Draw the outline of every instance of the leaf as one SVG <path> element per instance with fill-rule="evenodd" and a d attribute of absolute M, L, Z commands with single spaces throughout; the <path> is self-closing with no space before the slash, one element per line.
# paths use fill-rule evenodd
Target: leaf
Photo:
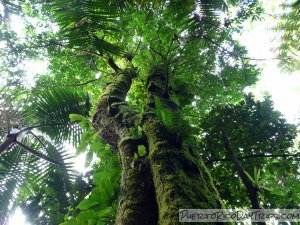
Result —
<path fill-rule="evenodd" d="M 72 114 L 72 112 L 69 116 L 71 122 L 79 122 L 85 119 L 87 118 L 85 117 L 80 114 Z"/>
<path fill-rule="evenodd" d="M 138 145 L 138 155 L 141 157 L 145 156 L 147 154 L 146 147 L 143 145 Z"/>
<path fill-rule="evenodd" d="M 73 90 L 69 88 L 51 88 L 53 89 L 32 90 L 32 104 L 26 107 L 24 114 L 32 124 L 42 125 L 38 129 L 46 134 L 55 141 L 59 143 L 71 140 L 75 148 L 78 144 L 81 136 L 81 130 L 77 124 L 71 123 L 70 118 L 70 113 L 73 119 L 83 119 L 82 116 L 87 116 L 89 110 L 86 105 L 86 93 L 79 91 Z"/>
<path fill-rule="evenodd" d="M 138 136 L 141 136 L 143 131 L 142 127 L 138 125 L 137 130 L 138 128 Z"/>
<path fill-rule="evenodd" d="M 87 198 L 89 199 L 83 199 L 85 200 L 81 201 L 77 207 L 78 208 L 84 210 L 86 210 L 94 206 L 99 205 L 99 201 L 96 200 L 92 198 Z"/>
<path fill-rule="evenodd" d="M 245 173 L 249 179 L 252 183 L 254 185 L 255 185 L 255 181 L 248 172 L 245 171 Z"/>
<path fill-rule="evenodd" d="M 254 184 L 258 185 L 259 184 L 260 176 L 260 169 L 257 169 L 255 166 L 254 168 L 254 179 L 255 183 Z"/>
<path fill-rule="evenodd" d="M 89 119 L 85 117 L 84 119 L 79 122 L 80 127 L 85 130 L 91 129 L 92 128 L 92 124 L 90 120 Z"/>
<path fill-rule="evenodd" d="M 61 26 L 61 33 L 68 41 L 68 45 L 72 48 L 76 47 L 83 50 L 92 50 L 96 49 L 100 54 L 105 53 L 110 53 L 120 55 L 123 53 L 122 48 L 102 39 L 96 36 L 100 32 L 112 33 L 117 31 L 115 24 L 117 24 L 117 19 L 119 16 L 119 6 L 117 2 L 104 0 L 92 1 L 85 0 L 79 1 L 70 1 L 66 2 L 61 0 L 57 0 L 52 3 L 52 7 L 55 20 Z"/>

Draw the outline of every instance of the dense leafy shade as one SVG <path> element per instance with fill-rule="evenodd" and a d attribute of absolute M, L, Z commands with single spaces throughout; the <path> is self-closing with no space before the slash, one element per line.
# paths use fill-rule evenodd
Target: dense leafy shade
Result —
<path fill-rule="evenodd" d="M 2 140 L 15 128 L 33 127 L 22 139 L 22 143 L 48 156 L 64 166 L 49 166 L 48 162 L 30 155 L 16 144 L 0 158 L 0 180 L 4 185 L 0 190 L 1 204 L 6 201 L 1 210 L 4 219 L 11 206 L 14 193 L 19 193 L 15 206 L 20 205 L 27 214 L 28 220 L 35 224 L 114 224 L 116 214 L 122 204 L 128 200 L 129 205 L 136 200 L 124 195 L 126 176 L 144 171 L 144 162 L 157 160 L 151 156 L 151 129 L 144 124 L 150 116 L 157 119 L 164 140 L 172 140 L 170 146 L 178 148 L 178 171 L 173 171 L 163 179 L 167 182 L 173 182 L 176 172 L 187 181 L 191 178 L 185 176 L 184 170 L 192 176 L 199 174 L 206 183 L 210 181 L 202 164 L 197 164 L 201 157 L 211 172 L 217 188 L 228 207 L 246 207 L 250 206 L 245 189 L 224 149 L 221 132 L 225 132 L 245 171 L 259 189 L 260 199 L 264 207 L 297 207 L 300 202 L 299 191 L 299 167 L 295 162 L 298 157 L 296 148 L 290 149 L 296 134 L 295 127 L 286 123 L 278 111 L 274 111 L 270 98 L 260 102 L 255 102 L 253 96 L 244 96 L 243 89 L 255 83 L 260 71 L 248 58 L 246 49 L 232 37 L 235 32 L 241 32 L 244 21 L 250 19 L 254 21 L 260 17 L 263 10 L 259 1 L 195 1 L 191 0 L 151 1 L 136 0 L 132 1 L 104 0 L 64 1 L 60 0 L 48 1 L 19 1 L 22 11 L 15 11 L 9 3 L 1 1 L 2 5 L 12 13 L 18 14 L 25 22 L 25 36 L 14 32 L 10 23 L 1 23 L 1 61 L 3 65 L 4 83 L 1 87 L 5 91 L 6 101 L 1 101 L 1 118 L 11 114 L 10 122 L 1 127 Z M 72 143 L 77 153 L 86 153 L 86 166 L 96 159 L 93 169 L 88 174 L 81 176 L 73 172 L 64 148 L 67 142 Z M 48 73 L 36 77 L 32 88 L 21 82 L 26 72 L 19 65 L 31 59 L 42 59 L 48 62 Z M 109 121 L 109 126 L 94 131 L 90 116 L 101 114 L 100 124 L 108 123 L 102 110 L 115 117 Z M 118 135 L 124 139 L 113 147 L 104 143 L 98 136 L 113 138 L 114 127 L 118 127 Z M 123 146 L 129 139 L 139 143 L 130 150 L 137 149 L 132 155 L 124 157 L 129 151 Z M 155 183 L 161 180 L 150 176 L 158 174 L 155 166 L 150 165 L 153 173 L 146 175 Z M 194 181 L 186 184 L 184 189 L 191 192 L 188 185 L 194 185 Z M 203 191 L 210 197 L 208 186 Z M 123 81 L 119 74 L 127 74 Z M 160 211 L 166 213 L 168 206 Z M 129 87 L 128 94 L 122 92 Z M 160 195 L 159 186 L 155 194 Z M 40 24 L 36 29 L 34 23 Z"/>
<path fill-rule="evenodd" d="M 77 175 L 76 180 L 72 182 L 64 176 L 64 174 L 58 171 L 52 171 L 49 175 L 49 179 L 47 181 L 47 186 L 42 187 L 37 185 L 32 185 L 30 191 L 27 186 L 21 189 L 22 194 L 18 196 L 17 203 L 24 213 L 26 214 L 27 220 L 29 223 L 38 224 L 59 224 L 63 222 L 65 218 L 65 216 L 70 214 L 69 209 L 76 207 L 80 200 L 84 198 L 90 191 L 93 187 L 88 173 L 85 176 Z"/>
<path fill-rule="evenodd" d="M 86 199 L 82 200 L 77 206 L 78 214 L 76 214 L 67 222 L 63 223 L 64 225 L 79 224 L 114 224 L 116 211 L 117 209 L 119 189 L 120 169 L 117 156 L 112 152 L 109 147 L 104 145 L 100 139 L 96 138 L 90 146 L 90 151 L 97 154 L 95 155 L 100 158 L 101 162 L 96 165 L 93 171 L 93 183 L 95 186 L 91 191 Z"/>
<path fill-rule="evenodd" d="M 32 143 L 30 143 L 28 137 L 25 140 L 23 137 L 22 143 L 34 149 L 38 149 L 45 154 L 50 155 L 51 158 L 65 165 L 59 168 L 55 168 L 47 162 L 39 160 L 37 157 L 31 155 L 19 146 L 15 146 L 10 149 L 10 151 L 1 157 L 1 168 L 0 172 L 1 192 L 0 198 L 2 203 L 0 213 L 1 218 L 6 218 L 6 212 L 13 207 L 11 200 L 15 197 L 18 188 L 25 187 L 30 188 L 32 185 L 41 187 L 44 183 L 50 176 L 53 169 L 59 170 L 60 172 L 65 174 L 65 176 L 69 176 L 66 170 L 69 166 L 63 162 L 68 155 L 66 152 L 64 152 L 61 146 L 55 146 L 49 142 L 45 140 L 43 140 L 43 146 L 41 146 L 40 140 L 44 138 L 42 137 L 38 140 L 36 140 Z"/>
<path fill-rule="evenodd" d="M 116 30 L 116 23 L 119 12 L 119 6 L 118 2 L 112 1 L 89 1 L 83 0 L 85 1 L 68 1 L 67 3 L 64 1 L 54 1 L 51 7 L 54 12 L 55 19 L 62 28 L 62 32 L 69 42 L 70 47 L 79 47 L 86 51 L 96 48 L 100 55 L 106 52 L 116 54 L 121 54 L 123 50 L 119 47 L 111 44 L 100 37 Z"/>
<path fill-rule="evenodd" d="M 289 148 L 293 147 L 293 140 L 296 134 L 295 126 L 286 123 L 279 112 L 274 110 L 271 102 L 268 98 L 263 101 L 254 101 L 253 96 L 247 95 L 244 100 L 237 105 L 228 105 L 223 108 L 214 108 L 208 115 L 202 119 L 201 126 L 204 137 L 202 141 L 203 156 L 217 178 L 219 189 L 230 205 L 232 207 L 243 207 L 245 202 L 249 202 L 245 191 L 238 191 L 245 189 L 238 179 L 229 179 L 235 176 L 236 172 L 230 159 L 225 149 L 221 133 L 222 131 L 226 133 L 230 139 L 232 147 L 240 159 L 244 168 L 251 176 L 255 176 L 255 168 L 260 169 L 264 187 L 261 188 L 264 203 L 266 207 L 296 207 L 299 201 L 298 191 L 295 192 L 295 186 L 299 187 L 299 183 L 295 179 L 295 182 L 290 188 L 285 186 L 285 180 L 289 180 L 295 178 L 299 175 L 297 163 L 299 156 Z M 278 201 L 282 196 L 287 197 Z M 230 193 L 235 193 L 235 195 L 230 195 Z"/>

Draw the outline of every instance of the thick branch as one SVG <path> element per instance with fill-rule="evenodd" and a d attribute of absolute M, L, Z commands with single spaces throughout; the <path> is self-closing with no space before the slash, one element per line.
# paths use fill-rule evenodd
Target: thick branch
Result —
<path fill-rule="evenodd" d="M 147 107 L 148 112 L 144 113 L 142 121 L 142 127 L 147 139 L 149 151 L 148 157 L 156 193 L 156 199 L 158 206 L 159 215 L 158 224 L 170 225 L 179 224 L 178 219 L 178 209 L 183 208 L 222 208 L 223 205 L 217 192 L 214 186 L 210 175 L 202 161 L 196 157 L 194 152 L 183 146 L 181 138 L 176 138 L 176 132 L 166 128 L 157 118 L 155 114 L 156 105 L 154 99 L 157 98 L 162 102 L 161 106 L 173 111 L 177 109 L 170 107 L 170 103 L 173 103 L 169 96 L 164 95 L 166 80 L 166 71 L 164 67 L 157 68 L 149 73 L 146 84 L 147 90 Z"/>
<path fill-rule="evenodd" d="M 296 157 L 294 158 L 300 157 L 300 153 L 295 153 L 297 154 L 283 154 L 271 155 L 261 154 L 251 155 L 247 155 L 242 157 L 238 157 L 239 161 L 240 160 L 255 158 L 281 158 Z M 205 162 L 208 163 L 212 163 L 222 161 L 231 161 L 233 160 L 229 158 L 225 158 L 221 159 L 217 158 L 215 159 L 211 159 Z"/>
<path fill-rule="evenodd" d="M 19 131 L 15 133 L 11 133 L 7 135 L 4 141 L 0 146 L 0 155 L 4 153 L 10 149 L 13 145 L 13 144 L 17 142 L 17 140 L 18 136 L 31 130 L 35 128 L 45 127 L 61 125 L 63 124 L 55 124 L 53 125 L 40 125 L 32 126 L 24 128 Z"/>
<path fill-rule="evenodd" d="M 38 141 L 47 152 L 50 156 L 51 157 L 52 157 L 51 153 L 47 150 L 47 147 L 41 139 L 31 131 L 28 132 L 32 135 L 32 136 L 38 140 Z"/>
<path fill-rule="evenodd" d="M 116 72 L 119 72 L 120 71 L 120 67 L 117 65 L 113 59 L 114 58 L 109 57 L 108 59 L 108 63 L 111 68 Z"/>
<path fill-rule="evenodd" d="M 6 151 L 7 151 L 12 147 L 16 140 L 16 136 L 14 135 L 15 136 L 10 136 L 8 135 L 4 141 L 0 146 L 0 155 L 1 155 Z"/>

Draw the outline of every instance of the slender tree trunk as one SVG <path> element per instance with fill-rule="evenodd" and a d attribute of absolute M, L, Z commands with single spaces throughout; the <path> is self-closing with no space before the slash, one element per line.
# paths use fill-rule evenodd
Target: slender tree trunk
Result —
<path fill-rule="evenodd" d="M 185 148 L 180 141 L 175 141 L 162 123 L 157 118 L 153 110 L 155 108 L 154 97 L 165 98 L 166 74 L 160 71 L 156 71 L 156 75 L 150 74 L 148 78 L 147 86 L 148 98 L 148 110 L 144 114 L 141 122 L 145 138 L 132 138 L 131 130 L 136 128 L 135 121 L 139 118 L 128 106 L 125 102 L 125 98 L 131 84 L 132 80 L 136 75 L 134 71 L 125 70 L 118 73 L 114 82 L 108 85 L 99 103 L 93 119 L 93 125 L 103 139 L 109 144 L 117 148 L 119 152 L 122 170 L 121 187 L 121 193 L 116 223 L 124 225 L 144 224 L 155 225 L 174 225 L 179 224 L 179 209 L 183 209 L 194 208 L 198 209 L 205 208 L 223 208 L 222 202 L 214 186 L 209 173 L 198 155 L 193 152 L 193 150 Z M 134 156 L 137 153 L 139 144 L 146 146 L 148 153 L 145 157 L 140 157 L 136 160 Z"/>
<path fill-rule="evenodd" d="M 240 177 L 248 192 L 248 195 L 253 209 L 262 209 L 260 206 L 258 194 L 259 190 L 258 188 L 254 186 L 250 179 L 248 177 L 236 154 L 233 149 L 229 140 L 225 132 L 223 131 L 222 130 L 222 135 L 225 149 L 226 149 L 230 159 L 231 159 L 234 164 L 237 171 Z M 266 223 L 264 222 L 258 222 L 259 225 L 266 225 Z"/>

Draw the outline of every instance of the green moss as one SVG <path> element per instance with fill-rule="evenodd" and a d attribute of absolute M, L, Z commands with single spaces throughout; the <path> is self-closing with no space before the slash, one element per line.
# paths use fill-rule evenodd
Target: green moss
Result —
<path fill-rule="evenodd" d="M 122 166 L 121 193 L 121 198 L 119 203 L 119 207 L 117 217 L 117 224 L 128 225 L 135 225 L 146 224 L 151 225 L 157 223 L 157 208 L 155 198 L 153 183 L 151 178 L 150 171 L 147 161 L 142 160 L 138 159 L 134 161 L 134 157 L 138 150 L 138 145 L 139 141 L 129 136 L 127 136 L 121 140 L 118 147 L 119 151 L 120 159 Z M 133 160 L 134 162 L 134 167 L 132 165 Z"/>
<path fill-rule="evenodd" d="M 132 225 L 137 224 L 152 225 L 156 224 L 163 225 L 174 225 L 179 224 L 178 217 L 178 210 L 184 208 L 221 208 L 222 204 L 208 171 L 202 161 L 196 157 L 197 154 L 191 154 L 187 148 L 182 147 L 182 143 L 174 140 L 166 130 L 165 127 L 156 120 L 153 113 L 144 113 L 142 121 L 142 129 L 147 138 L 147 143 L 138 143 L 135 139 L 131 137 L 130 130 L 134 128 L 135 121 L 137 117 L 135 113 L 131 111 L 124 101 L 134 75 L 127 71 L 123 71 L 116 77 L 115 81 L 108 85 L 105 93 L 98 107 L 98 116 L 96 114 L 98 130 L 101 130 L 101 134 L 118 147 L 122 169 L 121 190 L 121 195 L 117 217 L 117 224 Z M 157 73 L 149 81 L 148 90 L 157 91 L 156 94 L 161 94 L 162 86 L 159 80 L 163 77 Z M 138 145 L 148 146 L 148 157 L 140 157 L 134 160 L 134 156 L 138 151 Z M 148 93 L 150 98 L 156 93 Z M 110 108 L 107 111 L 105 107 Z M 149 84 L 153 82 L 152 86 Z"/>
<path fill-rule="evenodd" d="M 158 224 L 163 225 L 179 224 L 178 217 L 178 210 L 184 208 L 222 208 L 222 203 L 218 194 L 214 186 L 211 178 L 204 164 L 198 159 L 191 155 L 187 149 L 174 145 L 164 134 L 162 125 L 158 123 L 155 119 L 148 118 L 144 124 L 143 129 L 147 135 L 150 153 L 149 154 L 149 158 L 155 189 L 157 202 L 159 209 L 159 220 Z"/>

